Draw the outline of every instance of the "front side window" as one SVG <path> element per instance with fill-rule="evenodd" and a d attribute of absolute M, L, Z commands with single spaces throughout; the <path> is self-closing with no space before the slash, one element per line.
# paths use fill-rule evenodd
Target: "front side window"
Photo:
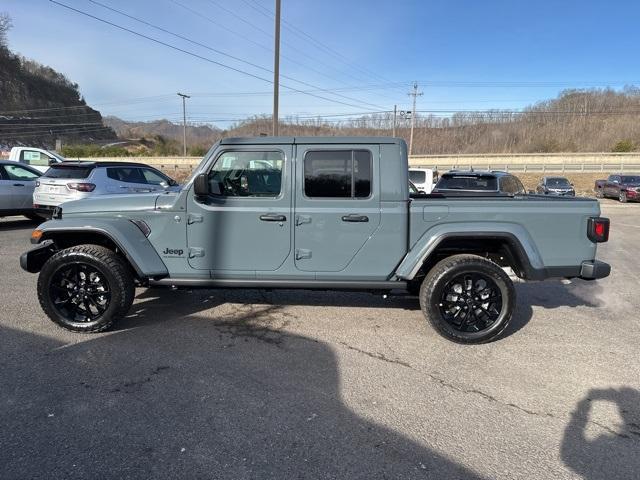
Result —
<path fill-rule="evenodd" d="M 8 180 L 17 181 L 33 181 L 39 177 L 37 174 L 27 169 L 20 166 L 15 166 L 5 165 L 4 168 L 5 173 Z"/>
<path fill-rule="evenodd" d="M 274 151 L 229 151 L 221 154 L 208 175 L 210 188 L 210 192 L 215 195 L 231 197 L 276 197 L 280 195 L 282 183 L 282 172 L 284 165 L 284 157 L 282 152 Z"/>
<path fill-rule="evenodd" d="M 153 170 L 149 169 L 142 169 L 142 173 L 145 179 L 145 183 L 153 185 L 160 185 L 163 183 L 167 184 L 169 183 L 168 179 L 157 172 Z"/>
<path fill-rule="evenodd" d="M 372 153 L 367 150 L 324 150 L 322 151 L 308 151 L 304 158 L 304 192 L 307 197 L 314 198 L 365 198 L 370 196 L 372 179 Z"/>

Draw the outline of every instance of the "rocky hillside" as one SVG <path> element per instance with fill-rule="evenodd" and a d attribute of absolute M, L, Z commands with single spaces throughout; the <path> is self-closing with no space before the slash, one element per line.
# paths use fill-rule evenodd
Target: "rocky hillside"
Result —
<path fill-rule="evenodd" d="M 101 114 L 87 105 L 79 92 L 78 85 L 72 82 L 62 74 L 49 67 L 12 53 L 6 46 L 0 44 L 0 149 L 6 149 L 16 145 L 24 145 L 41 146 L 50 148 L 54 146 L 56 139 L 61 138 L 64 143 L 86 143 L 114 141 L 117 137 L 113 130 L 103 125 Z"/>

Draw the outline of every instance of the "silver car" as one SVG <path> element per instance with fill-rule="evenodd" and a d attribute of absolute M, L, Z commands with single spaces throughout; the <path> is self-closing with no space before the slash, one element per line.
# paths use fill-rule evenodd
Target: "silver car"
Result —
<path fill-rule="evenodd" d="M 35 168 L 12 161 L 0 161 L 0 216 L 17 215 L 23 215 L 34 220 L 42 220 L 34 208 L 32 198 L 37 179 L 42 173 Z"/>
<path fill-rule="evenodd" d="M 158 170 L 145 164 L 125 162 L 68 162 L 52 165 L 38 180 L 33 195 L 33 205 L 42 213 L 50 212 L 57 206 L 65 202 L 100 195 L 126 194 L 177 191 L 180 187 L 177 182 Z"/>

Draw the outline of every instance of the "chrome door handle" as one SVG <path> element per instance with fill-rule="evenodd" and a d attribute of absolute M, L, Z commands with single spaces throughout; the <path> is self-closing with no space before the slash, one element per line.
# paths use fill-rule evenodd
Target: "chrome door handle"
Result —
<path fill-rule="evenodd" d="M 364 215 L 351 214 L 349 215 L 342 216 L 342 221 L 345 222 L 368 222 L 369 218 L 368 217 Z"/>
<path fill-rule="evenodd" d="M 263 214 L 265 215 L 260 215 L 259 219 L 262 221 L 277 222 L 282 222 L 286 221 L 286 217 L 285 215 L 275 214 Z"/>

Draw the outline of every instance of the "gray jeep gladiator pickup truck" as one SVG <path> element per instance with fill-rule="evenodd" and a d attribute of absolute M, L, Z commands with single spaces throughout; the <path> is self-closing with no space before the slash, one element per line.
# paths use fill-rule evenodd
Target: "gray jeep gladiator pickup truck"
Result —
<path fill-rule="evenodd" d="M 226 138 L 213 146 L 179 192 L 109 196 L 66 202 L 54 212 L 54 218 L 33 230 L 32 243 L 39 245 L 21 256 L 21 267 L 29 272 L 40 272 L 37 287 L 40 304 L 51 320 L 72 331 L 101 332 L 125 315 L 133 302 L 135 287 L 274 288 L 381 291 L 400 290 L 418 294 L 422 311 L 438 333 L 460 343 L 483 343 L 497 337 L 508 325 L 515 307 L 515 290 L 505 266 L 523 279 L 540 280 L 551 277 L 595 279 L 608 276 L 611 266 L 596 259 L 597 243 L 608 240 L 609 220 L 602 217 L 596 200 L 528 195 L 450 196 L 446 194 L 410 196 L 406 142 L 398 138 L 291 137 Z"/>

